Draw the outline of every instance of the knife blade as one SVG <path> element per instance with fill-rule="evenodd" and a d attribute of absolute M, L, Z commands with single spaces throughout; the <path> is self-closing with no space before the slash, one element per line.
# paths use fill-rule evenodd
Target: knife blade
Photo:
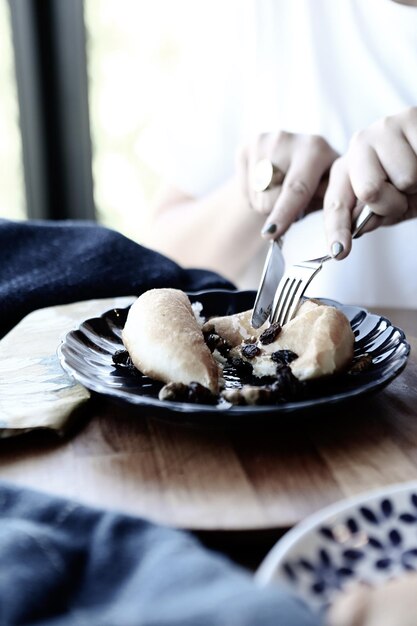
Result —
<path fill-rule="evenodd" d="M 284 273 L 285 263 L 281 249 L 282 241 L 278 242 L 274 240 L 270 244 L 262 274 L 260 284 L 258 289 L 252 314 L 251 323 L 253 328 L 260 328 L 268 318 L 271 312 L 273 300 L 279 283 Z"/>

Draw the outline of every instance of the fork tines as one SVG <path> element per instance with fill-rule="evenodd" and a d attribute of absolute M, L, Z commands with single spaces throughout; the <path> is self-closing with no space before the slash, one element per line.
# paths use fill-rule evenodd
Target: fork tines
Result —
<path fill-rule="evenodd" d="M 321 258 L 292 265 L 284 275 L 279 284 L 275 295 L 270 319 L 271 323 L 278 322 L 281 326 L 293 319 L 301 299 L 308 286 L 314 277 L 320 270 L 324 261 L 331 257 L 323 257 Z"/>
<path fill-rule="evenodd" d="M 296 312 L 301 298 L 315 275 L 321 270 L 323 263 L 331 259 L 331 256 L 327 255 L 318 258 L 298 263 L 290 267 L 281 280 L 275 293 L 270 318 L 271 323 L 278 322 L 281 326 L 290 321 L 294 316 Z M 353 239 L 359 236 L 367 223 L 374 215 L 369 206 L 365 204 L 354 222 L 352 237 Z"/>

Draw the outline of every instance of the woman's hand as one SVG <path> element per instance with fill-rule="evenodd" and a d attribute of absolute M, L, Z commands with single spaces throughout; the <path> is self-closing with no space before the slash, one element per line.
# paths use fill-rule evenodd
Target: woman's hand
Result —
<path fill-rule="evenodd" d="M 282 131 L 276 134 L 269 133 L 260 135 L 253 143 L 243 148 L 239 158 L 238 168 L 246 196 L 255 211 L 268 216 L 262 231 L 264 237 L 274 239 L 284 234 L 291 224 L 306 213 L 321 208 L 330 167 L 338 155 L 321 136 L 294 134 Z M 263 191 L 253 191 L 253 176 L 256 164 L 262 159 L 269 159 L 280 171 L 281 181 L 270 189 Z"/>
<path fill-rule="evenodd" d="M 347 256 L 351 248 L 351 230 L 357 204 L 367 204 L 376 215 L 368 223 L 363 232 L 371 230 L 381 225 L 391 225 L 417 216 L 417 107 L 412 107 L 396 115 L 383 118 L 352 137 L 347 154 L 335 161 L 331 169 L 329 183 L 324 199 L 324 214 L 326 235 L 329 247 L 333 254 L 338 250 L 337 258 L 341 259 Z"/>

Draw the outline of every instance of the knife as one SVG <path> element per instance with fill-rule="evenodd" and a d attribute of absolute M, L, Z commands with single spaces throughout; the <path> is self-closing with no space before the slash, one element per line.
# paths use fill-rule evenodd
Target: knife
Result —
<path fill-rule="evenodd" d="M 269 317 L 272 310 L 273 303 L 276 292 L 281 279 L 284 275 L 285 263 L 281 250 L 283 242 L 282 237 L 277 241 L 272 241 L 268 251 L 260 283 L 254 305 L 251 320 L 252 327 L 256 329 L 262 326 Z M 358 204 L 357 209 L 362 209 L 353 222 L 352 237 L 355 238 L 361 233 L 362 229 L 366 224 L 374 215 L 369 206 Z"/>
<path fill-rule="evenodd" d="M 277 241 L 273 240 L 270 244 L 262 274 L 252 313 L 251 324 L 253 328 L 260 328 L 268 318 L 272 309 L 272 305 L 277 287 L 284 273 L 285 263 L 281 248 L 282 244 L 282 240 Z"/>

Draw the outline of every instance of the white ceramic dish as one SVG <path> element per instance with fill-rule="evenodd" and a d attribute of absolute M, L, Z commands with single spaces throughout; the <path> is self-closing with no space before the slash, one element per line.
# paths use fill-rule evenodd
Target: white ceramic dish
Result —
<path fill-rule="evenodd" d="M 256 573 L 256 579 L 261 585 L 277 582 L 286 584 L 315 610 L 322 612 L 330 606 L 335 595 L 356 581 L 373 585 L 411 570 L 417 570 L 417 480 L 409 483 L 397 484 L 336 503 L 307 518 L 288 532 L 274 547 L 267 556 Z"/>

